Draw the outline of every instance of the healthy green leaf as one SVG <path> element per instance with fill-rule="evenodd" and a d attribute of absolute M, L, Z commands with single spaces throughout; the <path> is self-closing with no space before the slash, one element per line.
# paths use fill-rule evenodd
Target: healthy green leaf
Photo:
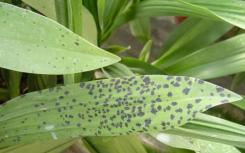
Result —
<path fill-rule="evenodd" d="M 123 77 L 128 76 L 134 76 L 134 74 L 128 67 L 123 64 L 119 63 L 115 63 L 117 64 L 114 64 L 110 66 L 106 67 L 102 69 L 103 72 L 106 76 L 108 78 Z"/>
<path fill-rule="evenodd" d="M 12 6 L 4 3 L 0 3 L 0 42 L 1 40 L 0 49 L 0 66 L 8 69 L 25 72 L 44 74 L 67 74 L 91 70 L 103 67 L 115 63 L 119 61 L 119 57 L 103 51 L 103 50 L 93 45 L 64 27 L 49 19 L 29 11 Z M 13 27 L 18 26 L 18 29 Z"/>
<path fill-rule="evenodd" d="M 34 143 L 26 145 L 13 146 L 5 149 L 0 150 L 0 153 L 59 153 L 64 150 L 75 142 L 74 140 L 50 140 L 52 141 L 48 141 L 40 143 Z"/>
<path fill-rule="evenodd" d="M 140 136 L 142 141 L 144 144 L 145 148 L 146 148 L 148 153 L 194 153 L 194 152 L 190 150 L 177 148 L 171 147 L 162 143 L 154 137 L 148 134 L 141 134 Z"/>
<path fill-rule="evenodd" d="M 218 20 L 222 20 L 232 24 L 241 28 L 245 29 L 245 3 L 244 1 L 236 0 L 204 0 L 206 1 L 200 0 L 145 0 L 138 3 L 140 4 L 136 6 L 136 17 L 144 17 L 168 15 L 169 16 L 178 16 L 176 15 L 187 16 L 198 17 L 207 19 Z"/>
<path fill-rule="evenodd" d="M 109 137 L 93 137 L 87 138 L 87 139 L 94 148 L 100 153 L 147 153 L 145 149 L 136 136 L 134 136 L 130 135 L 132 136 L 127 136 Z"/>
<path fill-rule="evenodd" d="M 140 53 L 139 58 L 141 61 L 147 62 L 149 60 L 152 44 L 152 40 L 148 40 L 150 41 L 147 41 L 142 50 Z"/>
<path fill-rule="evenodd" d="M 153 75 L 151 76 L 136 76 L 124 78 L 117 78 L 86 82 L 53 88 L 27 94 L 27 95 L 15 98 L 0 108 L 0 148 L 12 145 L 31 142 L 39 140 L 71 138 L 81 136 L 110 136 L 142 132 L 146 132 L 162 131 L 180 126 L 195 118 L 198 112 L 204 111 L 214 106 L 225 103 L 240 100 L 240 96 L 226 89 L 198 79 L 188 77 Z"/>
<path fill-rule="evenodd" d="M 130 47 L 132 46 L 128 46 L 114 45 L 108 45 L 110 46 L 106 46 L 104 49 L 112 53 L 116 54 L 124 52 L 132 48 Z"/>
<path fill-rule="evenodd" d="M 244 110 L 245 110 L 245 97 L 243 95 L 243 99 L 240 101 L 238 101 L 232 104 L 234 105 Z"/>
<path fill-rule="evenodd" d="M 196 51 L 197 50 L 207 46 L 211 44 L 223 35 L 229 30 L 233 27 L 232 26 L 226 23 L 201 19 L 191 18 L 187 18 L 183 23 L 178 26 L 177 27 L 170 35 L 166 42 L 163 45 L 161 52 L 165 52 L 164 53 L 160 58 L 156 60 L 153 64 L 161 69 L 164 69 L 176 63 L 182 59 L 186 56 Z"/>
<path fill-rule="evenodd" d="M 130 32 L 131 30 L 132 35 L 136 37 L 138 39 L 144 43 L 145 43 L 149 40 L 151 39 L 151 33 L 150 22 L 148 18 L 136 18 L 138 19 L 134 19 L 134 20 L 129 22 Z"/>
<path fill-rule="evenodd" d="M 122 0 L 118 1 L 108 0 L 99 0 L 101 1 L 97 1 L 98 12 L 98 16 L 100 27 L 100 39 L 99 41 L 100 43 L 106 40 L 113 31 L 114 29 L 115 24 L 117 23 L 120 18 L 118 17 L 122 14 L 127 11 L 132 4 L 133 2 L 133 0 Z"/>
<path fill-rule="evenodd" d="M 217 142 L 220 143 L 224 143 L 224 144 L 236 146 L 240 148 L 244 148 L 245 144 L 245 127 L 239 124 L 234 123 L 220 118 L 200 113 L 199 113 L 194 120 L 178 128 L 165 131 L 165 133 L 178 135 L 195 138 L 200 139 Z"/>
<path fill-rule="evenodd" d="M 156 67 L 151 65 L 151 64 L 141 61 L 139 59 L 128 57 L 124 57 L 126 58 L 122 58 L 121 64 L 122 63 L 128 66 L 133 72 L 138 73 L 142 75 L 151 74 L 165 74 L 164 72 Z"/>
<path fill-rule="evenodd" d="M 184 137 L 176 135 L 161 133 L 155 136 L 157 139 L 163 143 L 173 147 L 186 149 L 193 150 L 197 153 L 237 153 L 241 153 L 239 150 L 232 146 L 224 144 L 213 142 L 197 139 L 188 137 Z"/>
<path fill-rule="evenodd" d="M 245 59 L 244 61 L 245 55 L 245 34 L 242 34 L 232 38 L 202 49 L 198 50 L 187 56 L 186 56 L 176 63 L 169 67 L 164 70 L 170 74 L 185 75 L 205 79 L 213 78 L 227 75 L 245 71 Z"/>
<path fill-rule="evenodd" d="M 56 20 L 57 16 L 56 18 L 55 4 L 55 0 L 21 0 L 24 2 L 29 5 L 33 7 L 37 10 L 42 13 L 46 16 L 52 19 Z"/>

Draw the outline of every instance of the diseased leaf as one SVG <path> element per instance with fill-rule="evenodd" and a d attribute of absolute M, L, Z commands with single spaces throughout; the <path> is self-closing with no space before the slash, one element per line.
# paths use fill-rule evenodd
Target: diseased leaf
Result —
<path fill-rule="evenodd" d="M 32 142 L 39 140 L 71 138 L 81 136 L 111 136 L 142 132 L 147 132 L 162 131 L 180 126 L 195 118 L 198 112 L 204 111 L 214 106 L 225 103 L 240 100 L 240 96 L 226 89 L 198 79 L 188 77 L 152 75 L 153 76 L 137 76 L 122 78 L 117 78 L 86 82 L 53 88 L 36 92 L 30 93 L 12 100 L 0 108 L 0 148 L 16 144 Z"/>
<path fill-rule="evenodd" d="M 116 56 L 106 52 L 90 43 L 57 23 L 47 18 L 34 13 L 30 11 L 18 8 L 14 6 L 3 3 L 0 3 L 0 42 L 1 40 L 0 49 L 0 65 L 1 67 L 17 71 L 32 73 L 47 74 L 67 74 L 91 70 L 103 67 L 115 63 L 121 59 Z"/>

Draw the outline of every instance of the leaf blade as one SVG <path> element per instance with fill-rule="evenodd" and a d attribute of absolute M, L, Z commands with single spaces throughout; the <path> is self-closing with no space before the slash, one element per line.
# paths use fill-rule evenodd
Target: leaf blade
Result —
<path fill-rule="evenodd" d="M 196 116 L 198 112 L 206 110 L 213 106 L 232 101 L 240 100 L 240 96 L 232 92 L 212 84 L 196 79 L 188 77 L 178 77 L 154 75 L 152 76 L 137 76 L 133 77 L 102 80 L 70 85 L 28 94 L 26 96 L 16 98 L 0 108 L 0 130 L 1 139 L 0 147 L 4 147 L 13 144 L 46 139 L 53 139 L 68 138 L 81 136 L 109 136 L 133 133 L 153 131 L 161 131 L 179 126 L 184 124 Z M 16 105 L 17 101 L 20 104 Z"/>
<path fill-rule="evenodd" d="M 60 25 L 54 21 L 26 10 L 18 8 L 8 4 L 0 3 L 0 27 L 1 25 L 0 34 L 1 45 L 0 53 L 1 57 L 0 64 L 1 67 L 18 71 L 42 74 L 69 74 L 78 72 L 87 71 L 106 66 L 117 62 L 121 59 L 114 55 L 104 51 Z M 18 29 L 13 27 L 18 24 Z M 11 49 L 11 53 L 7 51 Z"/>

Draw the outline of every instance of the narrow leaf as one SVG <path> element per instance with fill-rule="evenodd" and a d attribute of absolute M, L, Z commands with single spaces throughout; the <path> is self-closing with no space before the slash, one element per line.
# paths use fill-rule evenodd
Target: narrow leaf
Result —
<path fill-rule="evenodd" d="M 147 41 L 142 50 L 139 56 L 139 59 L 145 62 L 147 62 L 149 60 L 152 44 L 152 40 L 148 40 L 150 41 Z"/>
<path fill-rule="evenodd" d="M 165 74 L 162 70 L 150 64 L 143 61 L 140 61 L 139 59 L 128 57 L 126 57 L 122 59 L 121 63 L 125 64 L 126 65 L 134 72 L 142 75 L 153 74 Z"/>
<path fill-rule="evenodd" d="M 171 74 L 188 75 L 199 78 L 206 79 L 218 77 L 236 73 L 245 71 L 245 44 L 244 42 L 245 38 L 245 34 L 242 34 L 237 36 L 205 48 L 203 48 L 183 58 L 175 64 L 165 69 L 165 71 Z"/>
<path fill-rule="evenodd" d="M 144 43 L 145 43 L 149 40 L 151 39 L 151 35 L 150 22 L 148 18 L 136 18 L 138 19 L 134 19 L 134 20 L 129 22 L 130 32 L 131 30 L 132 35 L 136 37 L 138 39 Z"/>
<path fill-rule="evenodd" d="M 240 0 L 204 0 L 206 1 L 200 0 L 145 0 L 138 3 L 140 4 L 136 6 L 136 17 L 165 16 L 174 16 L 178 15 L 187 16 L 198 17 L 207 19 L 212 20 L 222 20 L 232 24 L 241 28 L 245 29 L 245 2 Z"/>
<path fill-rule="evenodd" d="M 239 150 L 232 146 L 224 144 L 213 142 L 202 140 L 192 138 L 188 137 L 184 137 L 170 134 L 167 134 L 161 133 L 156 135 L 156 138 L 163 143 L 167 144 L 173 147 L 182 148 L 186 149 L 193 150 L 197 153 L 237 153 L 241 153 Z"/>
<path fill-rule="evenodd" d="M 176 128 L 178 129 L 173 129 L 165 131 L 165 132 L 169 134 L 173 134 L 190 137 L 200 139 L 222 143 L 239 147 L 240 148 L 244 148 L 245 144 L 245 127 L 239 124 L 235 123 L 216 117 L 200 113 L 199 113 L 195 119 L 186 124 L 181 127 Z"/>
<path fill-rule="evenodd" d="M 173 31 L 170 35 L 166 42 L 161 49 L 161 53 L 164 52 L 160 58 L 156 60 L 153 64 L 158 67 L 162 69 L 164 69 L 176 63 L 186 56 L 196 51 L 213 43 L 232 28 L 232 26 L 226 23 L 201 19 L 192 18 L 188 18 Z"/>

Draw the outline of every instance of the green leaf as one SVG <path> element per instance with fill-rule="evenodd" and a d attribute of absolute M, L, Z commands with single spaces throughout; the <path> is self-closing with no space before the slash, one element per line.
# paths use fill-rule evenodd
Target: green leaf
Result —
<path fill-rule="evenodd" d="M 163 46 L 161 50 L 161 52 L 165 52 L 160 58 L 156 60 L 153 64 L 161 69 L 164 69 L 176 63 L 182 59 L 186 56 L 196 51 L 197 50 L 207 46 L 211 44 L 227 32 L 232 28 L 232 26 L 226 23 L 201 19 L 193 18 L 187 18 L 183 23 L 178 26 L 177 27 L 170 35 L 166 42 Z"/>
<path fill-rule="evenodd" d="M 130 135 L 132 136 L 128 136 L 110 137 L 97 137 L 87 138 L 88 142 L 89 140 L 90 145 L 94 146 L 95 150 L 99 151 L 97 152 L 100 153 L 147 153 L 145 149 L 136 136 L 134 136 Z"/>
<path fill-rule="evenodd" d="M 127 46 L 115 45 L 112 45 L 105 47 L 105 51 L 106 50 L 112 53 L 116 54 L 124 52 L 132 48 L 130 47 L 132 46 Z"/>
<path fill-rule="evenodd" d="M 46 16 L 50 18 L 55 20 L 57 19 L 56 15 L 55 6 L 55 0 L 21 0 L 24 2 L 29 5 L 33 7 L 38 11 L 42 13 Z"/>
<path fill-rule="evenodd" d="M 83 35 L 82 36 L 87 40 L 95 45 L 97 45 L 97 29 L 95 21 L 91 13 L 84 7 L 83 8 L 82 17 L 83 21 L 81 22 L 83 22 L 82 31 Z"/>
<path fill-rule="evenodd" d="M 238 101 L 232 104 L 234 105 L 244 110 L 245 110 L 245 97 L 243 95 L 243 99 L 240 101 Z"/>
<path fill-rule="evenodd" d="M 145 43 L 149 40 L 151 39 L 151 34 L 150 23 L 149 18 L 136 18 L 138 19 L 134 19 L 134 20 L 129 22 L 130 32 L 131 30 L 132 35 L 136 37 L 138 39 L 144 43 Z"/>
<path fill-rule="evenodd" d="M 147 62 L 149 60 L 152 44 L 152 40 L 148 40 L 150 41 L 147 41 L 142 50 L 139 56 L 139 59 L 142 61 Z"/>
<path fill-rule="evenodd" d="M 1 67 L 17 71 L 44 74 L 68 74 L 91 70 L 103 67 L 115 63 L 119 61 L 119 57 L 106 52 L 90 43 L 57 23 L 49 19 L 34 13 L 27 10 L 21 9 L 14 6 L 3 3 L 0 3 L 0 26 L 2 27 L 0 30 L 0 38 L 1 42 L 0 47 L 0 65 Z M 14 26 L 18 26 L 18 28 L 13 28 Z"/>
<path fill-rule="evenodd" d="M 80 0 L 68 0 L 67 3 L 68 13 L 69 29 L 70 29 L 75 33 L 81 36 L 83 36 L 83 32 L 82 28 L 84 24 L 83 23 L 83 18 L 82 20 L 83 14 L 82 15 L 83 10 L 82 10 L 83 8 L 82 1 Z"/>
<path fill-rule="evenodd" d="M 142 75 L 151 74 L 166 74 L 163 71 L 154 66 L 153 66 L 150 64 L 143 61 L 140 61 L 139 59 L 128 57 L 124 57 L 126 58 L 122 58 L 121 64 L 122 63 L 128 66 L 133 72 L 138 73 Z"/>
<path fill-rule="evenodd" d="M 171 129 L 182 125 L 194 118 L 198 113 L 220 104 L 241 100 L 240 96 L 226 89 L 198 79 L 188 77 L 153 75 L 151 76 L 136 76 L 124 78 L 117 78 L 86 82 L 53 88 L 36 92 L 30 93 L 12 100 L 0 108 L 0 147 L 6 147 L 11 145 L 31 142 L 39 140 L 74 138 L 80 136 L 109 136 L 143 132 L 163 131 L 167 129 Z"/>
<path fill-rule="evenodd" d="M 101 44 L 101 42 L 105 41 L 110 35 L 113 32 L 115 24 L 117 23 L 120 18 L 118 17 L 122 14 L 127 11 L 132 4 L 133 2 L 133 0 L 122 0 L 118 1 L 108 0 L 99 0 L 101 1 L 97 1 L 98 13 L 98 15 L 100 31 L 99 43 Z"/>
<path fill-rule="evenodd" d="M 234 123 L 220 118 L 200 113 L 199 113 L 195 119 L 186 124 L 181 127 L 178 127 L 178 128 L 165 131 L 165 133 L 179 135 L 184 136 L 211 141 L 219 143 L 224 143 L 224 144 L 236 146 L 240 148 L 244 148 L 245 144 L 245 127 L 239 124 Z"/>
<path fill-rule="evenodd" d="M 146 148 L 148 153 L 194 153 L 193 151 L 185 149 L 182 149 L 171 147 L 162 143 L 153 136 L 152 136 L 148 134 L 141 134 L 141 139 L 144 144 L 145 148 Z"/>
<path fill-rule="evenodd" d="M 183 58 L 175 64 L 164 70 L 170 74 L 185 75 L 186 75 L 204 79 L 208 79 L 227 75 L 245 71 L 245 63 L 244 59 L 245 55 L 245 44 L 244 42 L 245 38 L 245 34 L 242 34 L 237 36 L 205 48 L 203 48 Z"/>
<path fill-rule="evenodd" d="M 145 0 L 138 3 L 140 4 L 136 6 L 136 17 L 140 17 L 161 16 L 165 15 L 170 16 L 187 16 L 198 17 L 211 20 L 222 20 L 239 27 L 245 29 L 245 3 L 244 1 L 236 0 L 204 0 L 206 1 L 200 0 Z"/>
<path fill-rule="evenodd" d="M 64 150 L 75 142 L 74 140 L 55 140 L 57 141 L 52 140 L 50 141 L 39 143 L 34 143 L 26 145 L 23 145 L 15 146 L 0 150 L 0 153 L 59 153 Z"/>
<path fill-rule="evenodd" d="M 128 76 L 133 76 L 135 75 L 128 67 L 123 64 L 119 63 L 115 63 L 117 64 L 114 64 L 110 66 L 106 67 L 102 69 L 103 72 L 106 76 L 108 78 L 123 77 Z"/>
<path fill-rule="evenodd" d="M 155 136 L 158 140 L 165 144 L 172 146 L 172 147 L 181 148 L 192 150 L 193 150 L 197 153 L 237 153 L 241 153 L 239 150 L 232 146 L 224 144 L 213 142 L 197 139 L 192 138 L 188 137 L 184 137 L 176 135 L 161 133 Z"/>

